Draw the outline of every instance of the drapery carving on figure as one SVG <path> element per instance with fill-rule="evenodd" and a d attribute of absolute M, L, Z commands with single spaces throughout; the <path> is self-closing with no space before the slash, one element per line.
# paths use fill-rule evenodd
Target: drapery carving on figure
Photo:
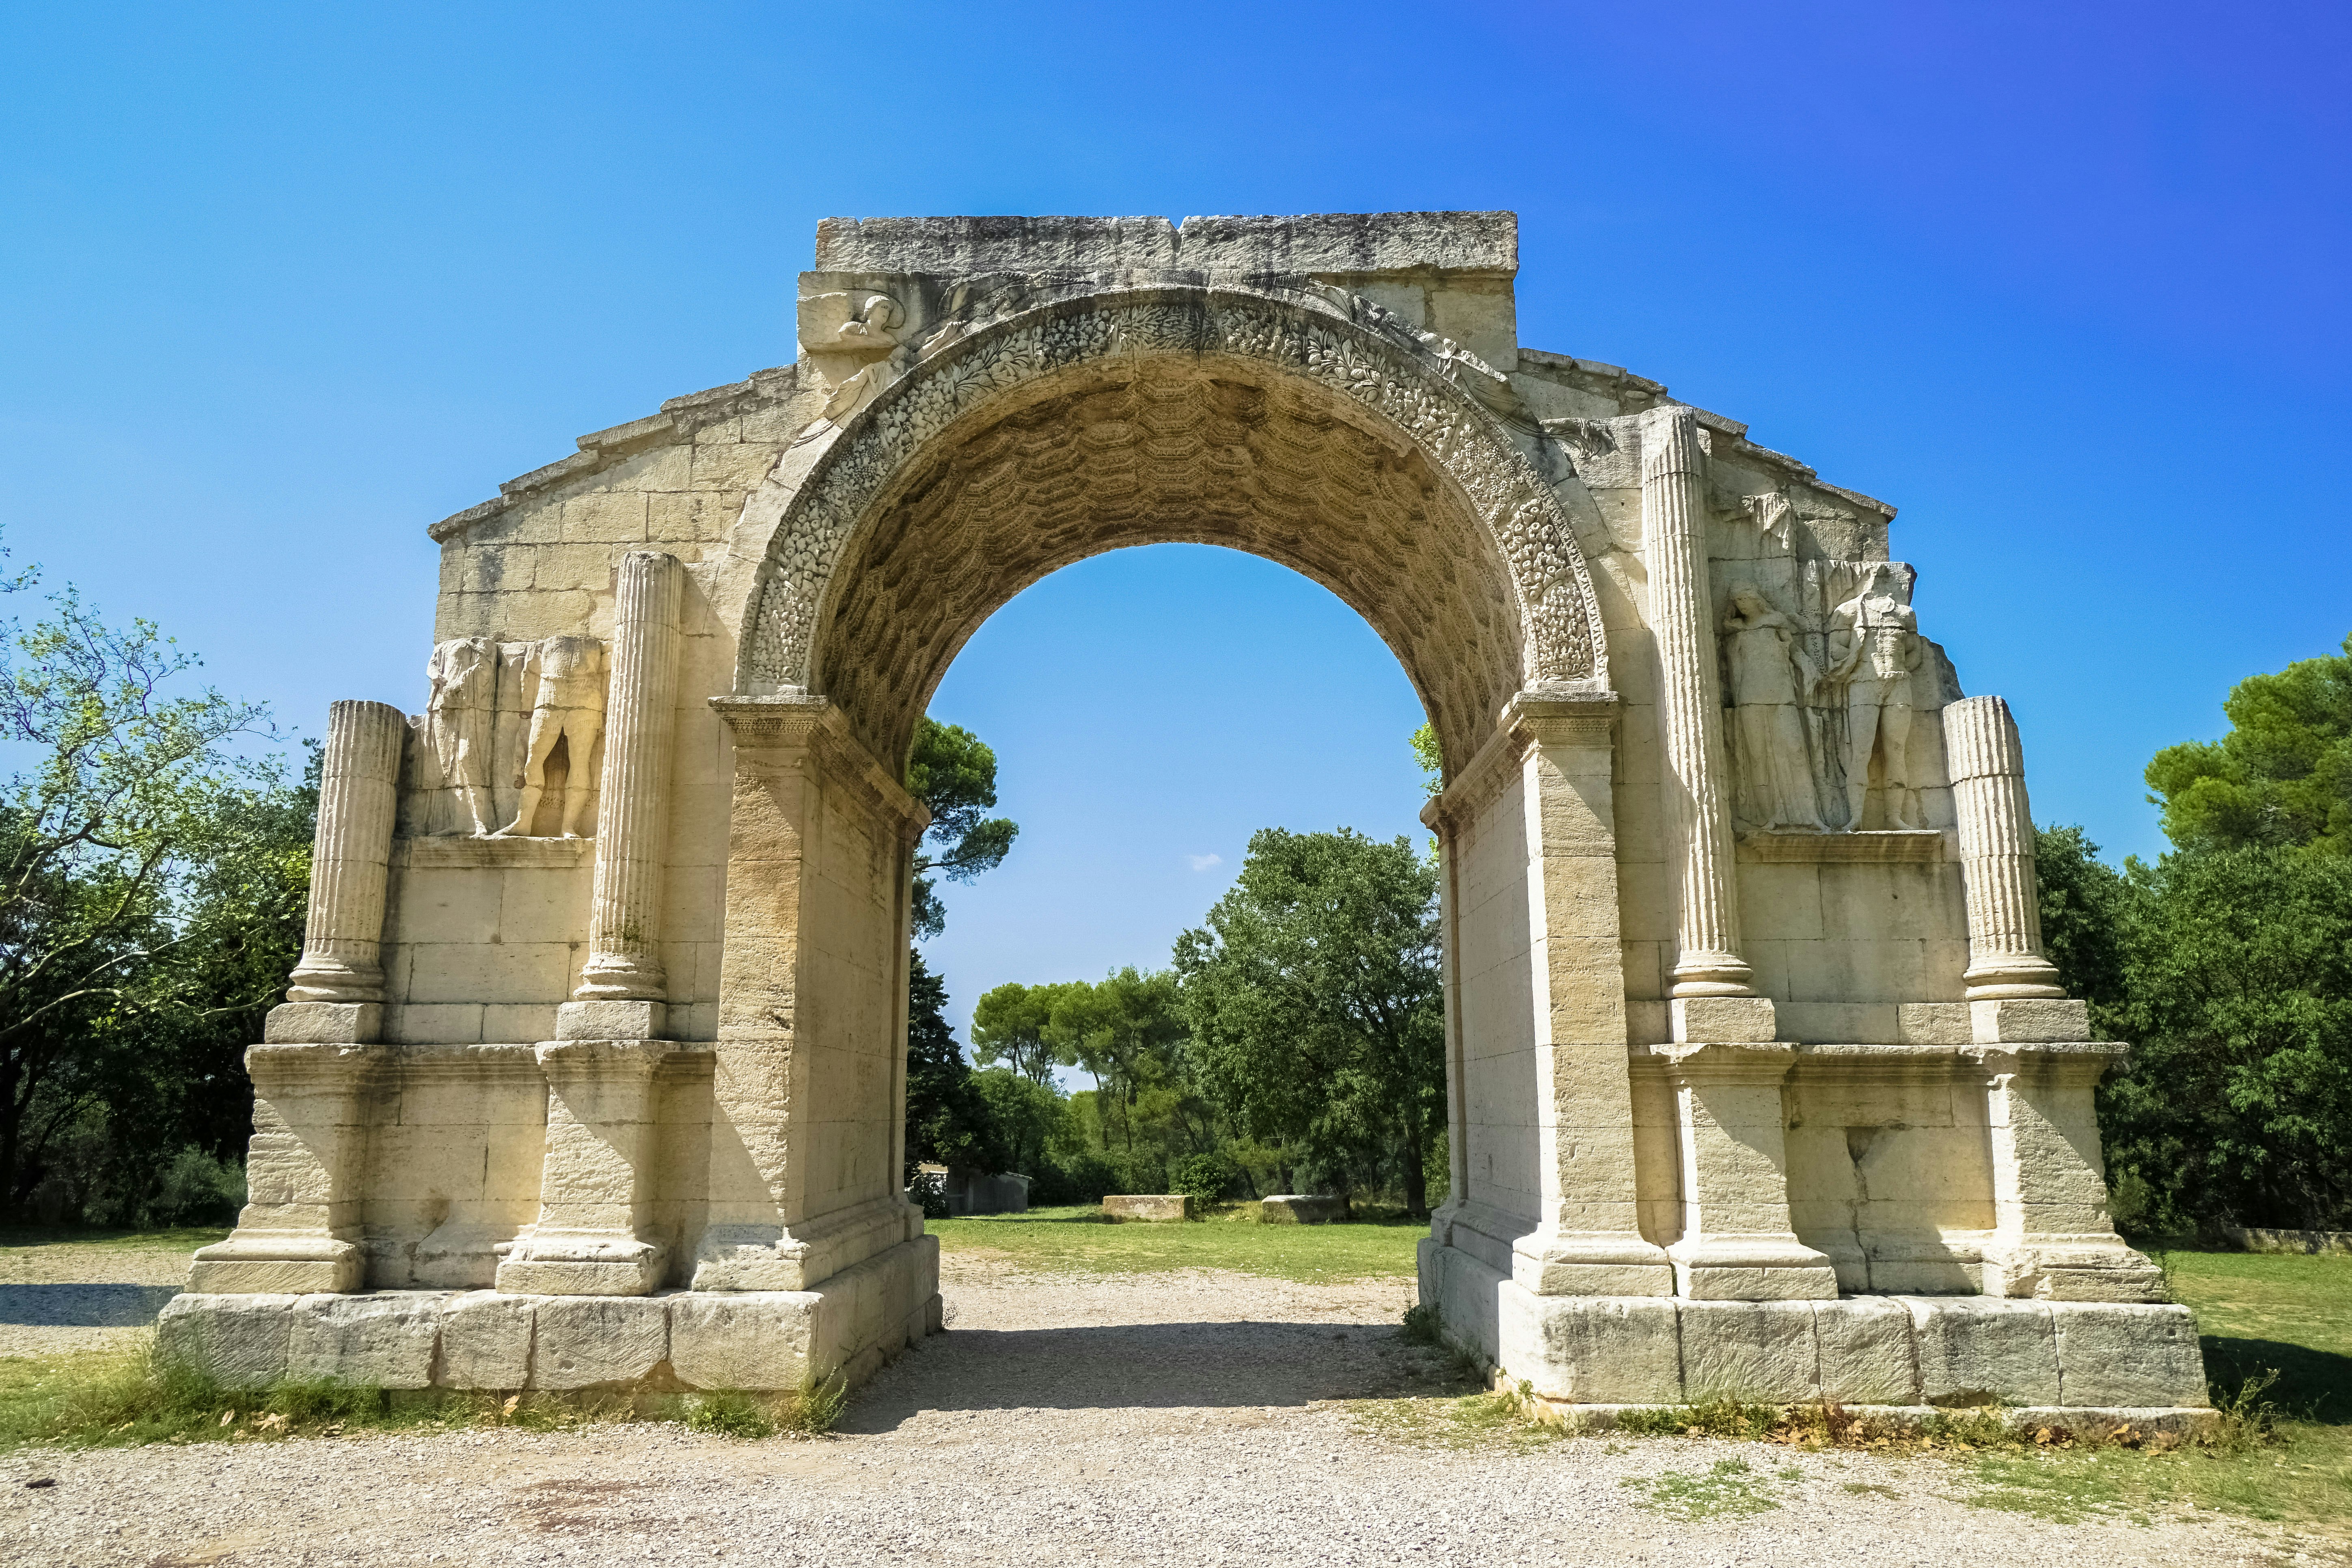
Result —
<path fill-rule="evenodd" d="M 1736 588 L 1722 625 L 1723 650 L 1733 715 L 1731 740 L 1738 786 L 1734 815 L 1745 825 L 1769 829 L 1820 829 L 1822 826 L 1802 706 L 1816 687 L 1820 673 L 1801 647 L 1800 628 L 1755 589 Z"/>
<path fill-rule="evenodd" d="M 1913 610 L 1901 595 L 1901 586 L 1886 563 L 1872 563 L 1857 593 L 1832 612 L 1827 682 L 1844 686 L 1846 726 L 1845 784 L 1849 829 L 1863 828 L 1874 752 L 1878 759 L 1886 827 L 1915 828 L 1924 826 L 1917 791 L 1921 772 L 1914 755 L 1912 674 L 1922 663 L 1923 651 Z"/>
<path fill-rule="evenodd" d="M 444 784 L 456 797 L 458 830 L 478 836 L 492 832 L 494 813 L 490 789 L 493 722 L 499 660 L 497 647 L 486 638 L 474 637 L 444 642 L 436 647 L 428 665 L 430 689 L 426 717 L 427 737 Z"/>
<path fill-rule="evenodd" d="M 515 817 L 499 831 L 499 836 L 529 835 L 548 789 L 548 764 L 560 742 L 564 745 L 568 767 L 562 788 L 561 837 L 580 838 L 593 831 L 593 752 L 602 736 L 604 719 L 606 658 L 603 645 L 592 637 L 558 636 L 531 644 L 523 665 L 526 684 L 532 693 L 528 745 L 516 783 L 520 789 Z"/>

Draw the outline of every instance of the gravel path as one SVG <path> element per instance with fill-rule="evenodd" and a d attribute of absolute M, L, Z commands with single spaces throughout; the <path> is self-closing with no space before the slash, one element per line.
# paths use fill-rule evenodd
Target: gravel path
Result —
<path fill-rule="evenodd" d="M 0 1561 L 14 1564 L 645 1563 L 1045 1564 L 1591 1563 L 1981 1564 L 1984 1561 L 2220 1564 L 2281 1561 L 2275 1539 L 2221 1521 L 2057 1526 L 1967 1506 L 1959 1474 L 1944 1464 L 1691 1441 L 1577 1439 L 1519 1448 L 1492 1438 L 1457 1448 L 1376 1435 L 1356 1398 L 1444 1388 L 1443 1368 L 1394 1332 L 1409 1281 L 1308 1287 L 1211 1270 L 1115 1279 L 1016 1274 L 991 1263 L 949 1259 L 951 1331 L 887 1369 L 855 1398 L 836 1436 L 818 1441 L 730 1442 L 647 1423 L 542 1436 L 513 1431 L 0 1456 Z M 1675 1522 L 1648 1500 L 1662 1472 L 1698 1478 L 1729 1458 L 1748 1464 L 1750 1492 L 1779 1506 L 1749 1518 Z"/>
<path fill-rule="evenodd" d="M 0 1357 L 45 1355 L 118 1347 L 134 1339 L 185 1282 L 189 1268 L 188 1253 L 156 1245 L 114 1247 L 79 1244 L 0 1247 Z"/>

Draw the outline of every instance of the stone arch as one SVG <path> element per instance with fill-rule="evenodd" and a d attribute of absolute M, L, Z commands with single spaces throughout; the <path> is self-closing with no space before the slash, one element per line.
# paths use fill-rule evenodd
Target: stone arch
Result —
<path fill-rule="evenodd" d="M 1433 719 L 1452 771 L 1477 751 L 1505 702 L 1523 687 L 1607 686 L 1605 646 L 1587 567 L 1550 489 L 1438 353 L 1362 303 L 1282 291 L 1196 287 L 1109 290 L 1060 299 L 965 331 L 940 331 L 908 372 L 843 425 L 782 507 L 747 603 L 739 649 L 738 690 L 825 694 L 876 757 L 895 765 L 946 665 L 982 620 L 1018 591 L 1063 564 L 1121 545 L 1173 541 L 1222 543 L 1271 558 L 1322 583 L 1363 616 L 1396 654 Z"/>

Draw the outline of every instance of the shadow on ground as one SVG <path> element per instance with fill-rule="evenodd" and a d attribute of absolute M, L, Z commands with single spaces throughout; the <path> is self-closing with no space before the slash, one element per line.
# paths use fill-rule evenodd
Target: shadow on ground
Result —
<path fill-rule="evenodd" d="M 2352 1426 L 2352 1356 L 2283 1342 L 2208 1335 L 2200 1339 L 2209 1376 L 2214 1384 L 2218 1401 L 2248 1379 L 2275 1371 L 2277 1377 L 2259 1397 L 2294 1418 L 2331 1426 Z"/>
<path fill-rule="evenodd" d="M 1406 1342 L 1399 1331 L 1384 1326 L 1250 1321 L 1138 1324 L 1017 1331 L 960 1329 L 933 1336 L 889 1367 L 855 1397 L 838 1429 L 859 1433 L 883 1433 L 926 1411 L 1296 1407 L 1326 1400 L 1473 1392 L 1451 1373 L 1445 1358 Z"/>
<path fill-rule="evenodd" d="M 37 1283 L 0 1285 L 0 1325 L 53 1327 L 140 1327 L 152 1322 L 163 1305 L 178 1293 L 180 1287 L 111 1283 Z"/>

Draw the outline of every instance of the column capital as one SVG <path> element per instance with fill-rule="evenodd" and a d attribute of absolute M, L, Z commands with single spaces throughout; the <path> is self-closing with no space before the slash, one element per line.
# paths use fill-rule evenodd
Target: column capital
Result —
<path fill-rule="evenodd" d="M 1606 751 L 1613 747 L 1615 724 L 1622 700 L 1602 681 L 1552 682 L 1526 688 L 1513 695 L 1499 710 L 1496 729 L 1474 756 L 1420 813 L 1421 820 L 1434 831 L 1444 832 L 1474 819 L 1517 774 L 1529 754 L 1538 747 L 1561 746 Z"/>
<path fill-rule="evenodd" d="M 868 808 L 895 826 L 908 844 L 919 838 L 930 824 L 930 811 L 859 742 L 838 706 L 824 696 L 787 693 L 750 695 L 730 694 L 709 697 L 709 704 L 729 729 L 739 754 L 805 752 L 824 767 L 833 781 L 846 784 Z"/>

